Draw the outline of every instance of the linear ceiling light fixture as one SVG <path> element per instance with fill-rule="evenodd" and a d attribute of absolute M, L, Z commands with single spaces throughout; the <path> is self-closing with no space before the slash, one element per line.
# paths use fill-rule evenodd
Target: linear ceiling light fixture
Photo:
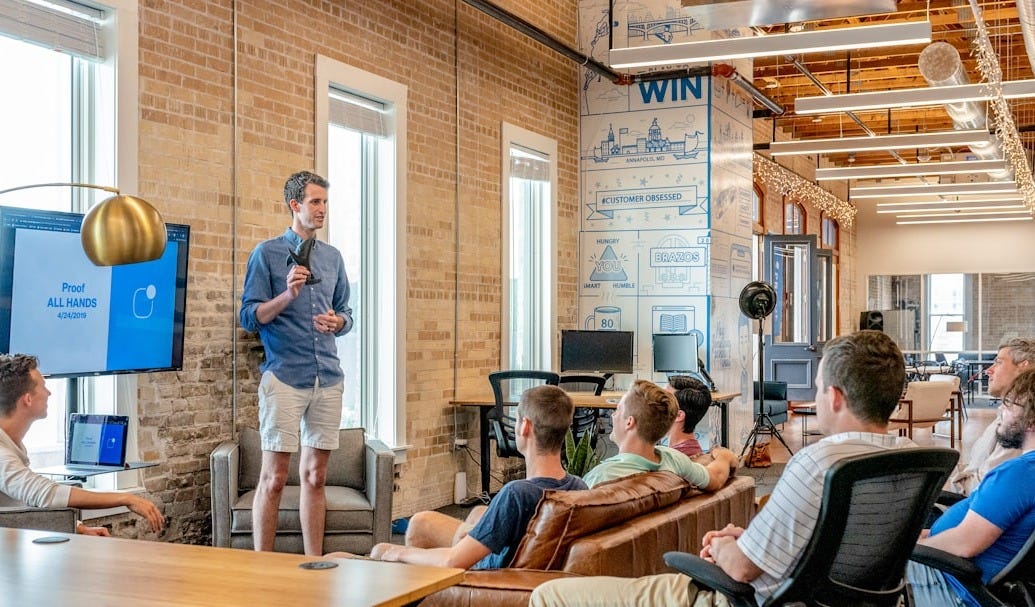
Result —
<path fill-rule="evenodd" d="M 1022 203 L 1025 199 L 1019 192 L 1014 194 L 1003 194 L 954 196 L 948 199 L 944 196 L 934 195 L 925 195 L 921 193 L 914 194 L 908 202 L 882 202 L 875 205 L 877 209 L 920 204 L 935 204 L 944 205 L 1017 202 Z"/>
<path fill-rule="evenodd" d="M 1017 194 L 1017 184 L 1013 181 L 1007 182 L 987 182 L 956 184 L 929 184 L 917 183 L 905 185 L 856 187 L 850 189 L 850 198 L 853 200 L 869 198 L 888 198 L 904 196 L 912 196 L 917 194 L 936 195 L 995 194 L 993 193 Z"/>
<path fill-rule="evenodd" d="M 903 212 L 897 215 L 897 218 L 904 219 L 917 219 L 943 217 L 993 216 L 1006 216 L 1024 214 L 1030 216 L 1030 212 L 1023 208 L 1019 210 L 1002 210 L 980 211 L 946 210 L 938 212 Z"/>
<path fill-rule="evenodd" d="M 791 55 L 806 53 L 884 47 L 931 42 L 931 23 L 926 21 L 911 22 L 821 30 L 817 31 L 724 39 L 612 49 L 609 56 L 611 68 L 630 68 L 689 63 L 701 63 L 755 57 Z"/>
<path fill-rule="evenodd" d="M 904 177 L 930 175 L 942 175 L 997 172 L 1007 170 L 1005 160 L 985 160 L 952 162 L 914 163 L 903 165 L 896 164 L 826 168 L 815 169 L 815 178 L 819 181 L 827 180 L 870 179 L 890 177 Z"/>
<path fill-rule="evenodd" d="M 992 137 L 989 132 L 983 129 L 958 130 L 922 133 L 818 139 L 794 141 L 770 142 L 769 152 L 773 156 L 822 154 L 850 152 L 858 152 L 895 149 L 951 147 L 990 144 Z"/>
<path fill-rule="evenodd" d="M 800 115 L 817 114 L 896 108 L 938 106 L 953 103 L 985 101 L 992 99 L 997 95 L 994 88 L 985 83 L 890 90 L 827 96 L 803 97 L 795 99 L 795 113 Z M 1035 80 L 1021 80 L 1001 83 L 1003 98 L 1008 99 L 1035 97 Z"/>
<path fill-rule="evenodd" d="M 910 208 L 880 209 L 875 212 L 878 214 L 891 214 L 900 215 L 904 213 L 918 213 L 922 212 L 943 213 L 951 211 L 977 211 L 990 210 L 1009 211 L 1022 210 L 1026 208 L 1023 204 L 1015 204 L 1013 205 L 964 206 L 943 205 L 939 207 L 932 207 L 914 206 Z"/>
<path fill-rule="evenodd" d="M 958 223 L 996 222 L 1009 221 L 1032 221 L 1034 217 L 1029 216 L 1025 217 L 999 217 L 977 218 L 941 219 L 920 219 L 914 220 L 896 221 L 897 225 L 937 224 Z"/>

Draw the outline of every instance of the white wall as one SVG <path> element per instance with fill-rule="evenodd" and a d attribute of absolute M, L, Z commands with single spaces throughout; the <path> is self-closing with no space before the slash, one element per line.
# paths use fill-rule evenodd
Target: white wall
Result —
<path fill-rule="evenodd" d="M 875 275 L 935 273 L 975 273 L 1031 271 L 1035 268 L 1035 221 L 945 224 L 897 225 L 892 217 L 876 214 L 872 202 L 857 203 L 859 210 L 857 221 L 856 302 L 865 307 L 868 276 Z"/>

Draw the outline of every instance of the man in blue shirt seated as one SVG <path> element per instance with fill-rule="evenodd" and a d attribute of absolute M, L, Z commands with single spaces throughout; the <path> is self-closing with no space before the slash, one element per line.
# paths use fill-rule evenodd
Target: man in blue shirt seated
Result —
<path fill-rule="evenodd" d="M 1014 557 L 1035 530 L 1035 433 L 1035 368 L 1020 373 L 1005 391 L 1000 408 L 1001 419 L 996 430 L 997 443 L 1005 449 L 1020 449 L 1022 454 L 990 470 L 970 496 L 956 503 L 937 519 L 927 535 L 918 542 L 964 558 L 971 558 L 981 568 L 983 581 L 987 583 Z M 946 605 L 965 605 L 978 607 L 978 603 L 953 577 L 926 566 L 910 562 L 907 576 L 913 588 L 914 599 L 916 607 L 932 607 Z"/>
<path fill-rule="evenodd" d="M 669 447 L 655 445 L 668 432 L 676 417 L 678 406 L 673 394 L 646 380 L 637 380 L 622 398 L 612 414 L 612 430 L 610 438 L 619 448 L 618 454 L 602 462 L 585 475 L 585 482 L 591 487 L 603 482 L 646 471 L 670 471 L 684 478 L 696 487 L 708 491 L 716 491 L 726 483 L 731 471 L 737 468 L 737 456 L 726 448 L 716 447 L 711 450 L 713 460 L 705 466 L 693 461 L 687 456 Z"/>
<path fill-rule="evenodd" d="M 567 474 L 561 463 L 561 451 L 566 433 L 572 422 L 574 407 L 569 395 L 556 386 L 545 385 L 526 390 L 518 403 L 515 430 L 517 448 L 525 457 L 526 479 L 508 482 L 485 509 L 464 522 L 437 512 L 420 512 L 413 516 L 407 529 L 406 546 L 383 543 L 374 546 L 370 556 L 375 559 L 425 565 L 480 569 L 504 568 L 509 565 L 545 490 L 569 490 L 586 489 L 586 484 L 577 477 Z"/>

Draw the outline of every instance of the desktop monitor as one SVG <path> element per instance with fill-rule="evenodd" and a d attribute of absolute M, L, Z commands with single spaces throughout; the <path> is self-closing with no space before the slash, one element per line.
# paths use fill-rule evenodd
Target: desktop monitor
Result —
<path fill-rule="evenodd" d="M 561 372 L 571 371 L 605 373 L 632 373 L 634 358 L 633 331 L 624 331 L 563 330 L 561 334 Z"/>
<path fill-rule="evenodd" d="M 653 334 L 653 349 L 654 371 L 660 373 L 695 373 L 699 372 L 698 361 L 698 349 L 697 336 L 691 332 L 686 334 Z"/>

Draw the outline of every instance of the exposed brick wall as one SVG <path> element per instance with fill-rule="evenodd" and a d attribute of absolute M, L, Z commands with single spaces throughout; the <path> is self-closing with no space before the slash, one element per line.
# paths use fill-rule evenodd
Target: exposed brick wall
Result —
<path fill-rule="evenodd" d="M 447 404 L 454 393 L 454 367 L 460 387 L 483 390 L 486 373 L 498 367 L 500 336 L 500 122 L 504 120 L 556 139 L 559 145 L 559 254 L 558 324 L 574 324 L 576 279 L 577 143 L 576 65 L 462 3 L 444 0 L 364 2 L 238 1 L 238 87 L 237 191 L 234 195 L 233 17 L 229 0 L 148 0 L 139 6 L 140 46 L 139 195 L 154 202 L 167 220 L 192 225 L 184 371 L 141 376 L 139 384 L 141 455 L 163 463 L 144 472 L 146 488 L 173 522 L 161 539 L 201 543 L 210 541 L 208 453 L 232 434 L 232 402 L 236 392 L 239 426 L 257 425 L 257 340 L 236 327 L 238 300 L 247 257 L 256 243 L 281 232 L 291 220 L 281 198 L 282 181 L 291 172 L 314 165 L 314 61 L 319 53 L 409 86 L 409 122 L 407 227 L 408 301 L 406 382 L 408 461 L 398 469 L 395 515 L 451 502 L 454 472 L 467 469 L 474 488 L 478 467 L 449 448 L 455 430 L 477 445 L 477 418 Z M 509 0 L 496 2 L 574 46 L 576 5 L 560 0 L 526 3 Z M 144 534 L 136 517 L 118 517 L 113 521 L 121 535 Z M 460 202 L 459 225 L 454 225 L 457 198 Z"/>

